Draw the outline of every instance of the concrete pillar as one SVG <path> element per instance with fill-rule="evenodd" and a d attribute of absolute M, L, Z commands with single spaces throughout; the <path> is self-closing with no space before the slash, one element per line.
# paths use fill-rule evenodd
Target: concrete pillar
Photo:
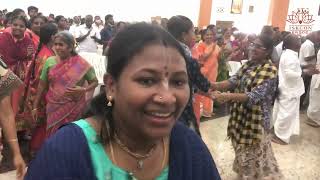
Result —
<path fill-rule="evenodd" d="M 273 26 L 275 27 L 279 27 L 280 31 L 284 31 L 285 29 L 286 22 L 289 6 L 289 4 L 290 0 L 270 0 L 270 6 L 268 20 L 268 24 Z"/>
<path fill-rule="evenodd" d="M 200 0 L 200 7 L 199 14 L 198 25 L 199 29 L 202 29 L 202 27 L 207 26 L 210 24 L 211 15 L 212 7 L 212 0 Z"/>

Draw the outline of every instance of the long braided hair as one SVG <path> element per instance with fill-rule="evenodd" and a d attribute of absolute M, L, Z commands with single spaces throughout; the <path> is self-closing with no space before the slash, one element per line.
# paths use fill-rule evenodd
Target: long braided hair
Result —
<path fill-rule="evenodd" d="M 39 53 L 44 45 L 47 45 L 51 40 L 52 42 L 52 37 L 58 32 L 58 28 L 56 24 L 54 23 L 45 23 L 47 24 L 43 24 L 40 28 L 40 41 L 35 54 L 34 61 L 32 68 L 32 74 L 31 78 L 34 78 L 34 71 L 36 63 L 35 62 L 37 58 Z"/>

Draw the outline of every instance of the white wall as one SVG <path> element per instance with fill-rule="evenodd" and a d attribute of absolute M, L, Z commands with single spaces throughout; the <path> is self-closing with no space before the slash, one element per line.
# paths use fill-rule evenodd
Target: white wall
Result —
<path fill-rule="evenodd" d="M 61 14 L 68 17 L 72 17 L 75 15 L 85 15 L 90 14 L 95 15 L 99 15 L 103 17 L 107 14 L 113 14 L 115 21 L 150 21 L 152 16 L 160 16 L 168 18 L 175 15 L 184 15 L 188 17 L 197 25 L 200 4 L 200 0 L 0 0 L 1 4 L 1 9 L 7 8 L 8 10 L 12 10 L 18 7 L 26 10 L 29 5 L 33 5 L 39 7 L 40 11 L 47 15 L 50 13 L 57 15 Z"/>
<path fill-rule="evenodd" d="M 211 23 L 216 25 L 216 21 L 234 21 L 234 26 L 238 28 L 241 31 L 247 33 L 258 33 L 260 32 L 262 27 L 267 24 L 268 16 L 269 14 L 270 0 L 243 0 L 242 14 L 231 14 L 231 8 L 232 0 L 214 0 L 213 3 L 211 18 Z M 251 13 L 249 13 L 249 7 L 250 5 L 254 6 L 254 11 Z M 220 8 L 224 8 L 224 12 L 222 14 L 216 11 Z"/>

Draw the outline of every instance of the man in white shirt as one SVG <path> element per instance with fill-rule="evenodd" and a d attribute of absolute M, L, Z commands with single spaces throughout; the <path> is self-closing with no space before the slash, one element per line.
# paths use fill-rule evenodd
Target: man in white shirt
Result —
<path fill-rule="evenodd" d="M 92 26 L 93 22 L 93 18 L 91 15 L 87 15 L 85 18 L 85 24 L 80 27 L 79 31 L 76 35 L 76 40 L 79 44 L 78 43 L 79 47 L 78 51 L 80 52 L 84 52 L 97 53 L 98 48 L 97 45 L 100 40 L 100 33 L 97 29 Z"/>
<path fill-rule="evenodd" d="M 303 77 L 305 88 L 305 94 L 301 96 L 301 99 L 300 108 L 303 109 L 309 104 L 304 102 L 308 100 L 309 99 L 305 97 L 308 93 L 312 76 L 316 68 L 315 69 L 316 62 L 316 58 L 315 43 L 319 43 L 320 37 L 320 31 L 316 31 L 318 32 L 314 32 L 310 33 L 307 37 L 307 39 L 301 46 L 299 56 L 300 64 L 304 73 L 303 72 Z M 306 106 L 303 105 L 307 104 L 306 105 Z"/>
<path fill-rule="evenodd" d="M 298 54 L 301 44 L 301 42 L 298 36 L 293 34 L 289 34 L 291 35 L 286 36 L 283 42 L 285 49 L 283 52 L 279 62 L 279 82 L 278 86 L 280 93 L 278 98 L 276 99 L 273 110 L 273 120 L 275 121 L 274 128 L 274 132 L 275 134 L 272 140 L 277 143 L 282 144 L 289 144 L 290 138 L 293 134 L 298 135 L 300 130 L 299 109 L 300 97 L 305 91 L 302 76 L 301 78 L 302 72 L 298 56 Z"/>
<path fill-rule="evenodd" d="M 95 16 L 94 20 L 94 24 L 92 26 L 97 29 L 98 29 L 99 33 L 101 32 L 101 31 L 104 27 L 103 23 L 100 17 L 101 16 Z"/>
<path fill-rule="evenodd" d="M 281 41 L 275 48 L 276 51 L 278 56 L 281 57 L 281 56 L 283 52 L 283 41 Z"/>
<path fill-rule="evenodd" d="M 75 38 L 78 33 L 79 35 L 80 23 L 80 17 L 78 16 L 74 16 L 73 20 L 74 24 L 70 27 L 69 31 Z"/>
<path fill-rule="evenodd" d="M 320 127 L 320 73 L 319 75 L 320 69 L 320 51 L 318 51 L 317 56 L 317 74 L 312 75 L 312 78 L 310 86 L 309 105 L 307 111 L 307 116 L 308 118 L 306 122 L 309 125 L 315 127 Z"/>

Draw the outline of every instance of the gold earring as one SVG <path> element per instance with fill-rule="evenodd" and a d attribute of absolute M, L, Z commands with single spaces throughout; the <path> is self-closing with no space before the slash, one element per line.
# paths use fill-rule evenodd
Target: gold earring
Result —
<path fill-rule="evenodd" d="M 108 100 L 107 106 L 110 107 L 113 105 L 112 102 L 112 96 L 108 96 L 107 100 Z"/>

